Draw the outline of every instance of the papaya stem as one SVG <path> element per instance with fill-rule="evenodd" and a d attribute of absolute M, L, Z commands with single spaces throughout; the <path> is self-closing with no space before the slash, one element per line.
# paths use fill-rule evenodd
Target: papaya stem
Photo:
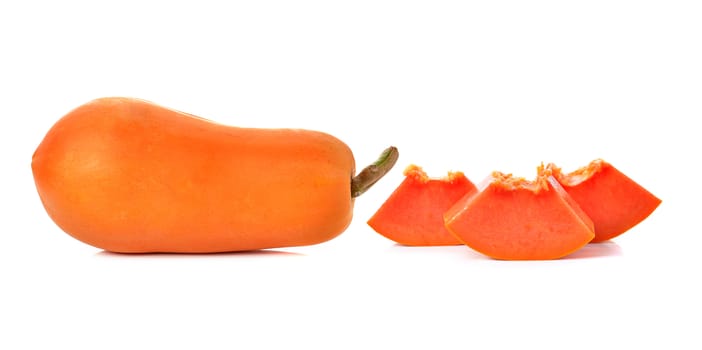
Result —
<path fill-rule="evenodd" d="M 354 199 L 365 192 L 392 169 L 398 159 L 399 155 L 398 148 L 391 146 L 383 151 L 376 161 L 362 170 L 355 176 L 351 180 L 351 195 Z"/>

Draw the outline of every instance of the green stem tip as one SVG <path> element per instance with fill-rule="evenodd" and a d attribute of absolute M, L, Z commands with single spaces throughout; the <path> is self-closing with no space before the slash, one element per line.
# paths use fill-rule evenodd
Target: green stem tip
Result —
<path fill-rule="evenodd" d="M 355 176 L 351 180 L 351 196 L 354 198 L 359 196 L 365 192 L 377 182 L 381 178 L 389 172 L 395 164 L 399 157 L 399 153 L 397 147 L 391 146 L 383 151 L 378 159 L 372 164 L 363 169 Z"/>

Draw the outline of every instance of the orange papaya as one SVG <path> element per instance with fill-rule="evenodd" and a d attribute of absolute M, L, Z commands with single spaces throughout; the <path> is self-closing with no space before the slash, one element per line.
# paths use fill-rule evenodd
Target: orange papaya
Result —
<path fill-rule="evenodd" d="M 356 174 L 354 157 L 349 147 L 334 136 L 317 131 L 294 129 L 259 129 L 228 126 L 139 99 L 114 97 L 98 99 L 80 106 L 59 119 L 48 132 L 32 156 L 32 170 L 38 194 L 49 216 L 64 231 L 80 241 L 105 250 L 124 253 L 170 252 L 175 253 L 209 253 L 311 245 L 327 241 L 342 233 L 352 220 L 354 199 L 390 170 L 399 155 L 394 147 L 388 148 L 377 162 Z"/>
<path fill-rule="evenodd" d="M 595 235 L 593 242 L 603 242 L 618 236 L 627 231 L 645 219 L 660 205 L 661 200 L 609 163 L 601 159 L 595 159 L 586 166 L 569 173 L 565 173 L 558 167 L 551 163 L 546 166 L 553 172 L 556 179 L 570 196 L 575 200 L 594 223 Z"/>
<path fill-rule="evenodd" d="M 445 178 L 429 178 L 420 166 L 410 165 L 404 171 L 405 178 L 371 218 L 367 222 L 370 227 L 380 234 L 391 240 L 403 245 L 418 246 L 460 245 L 462 243 L 448 232 L 444 225 L 443 214 L 451 205 L 463 196 L 476 190 L 475 185 L 461 172 L 449 172 Z"/>
<path fill-rule="evenodd" d="M 536 180 L 532 181 L 495 171 L 479 184 L 477 192 L 466 195 L 458 201 L 444 214 L 445 224 L 448 230 L 469 247 L 492 258 L 504 260 L 541 260 L 561 258 L 579 249 L 592 240 L 594 227 L 592 222 L 573 199 L 566 192 L 546 168 L 540 167 Z"/>

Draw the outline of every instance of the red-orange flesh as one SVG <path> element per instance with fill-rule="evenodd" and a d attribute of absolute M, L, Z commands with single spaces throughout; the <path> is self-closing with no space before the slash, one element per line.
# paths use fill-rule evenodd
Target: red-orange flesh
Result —
<path fill-rule="evenodd" d="M 478 191 L 463 197 L 444 214 L 445 223 L 448 230 L 469 247 L 492 258 L 504 260 L 544 260 L 561 258 L 577 250 L 588 243 L 594 236 L 592 222 L 556 181 L 548 170 L 540 167 L 536 181 L 531 181 L 498 172 L 494 172 L 478 185 Z"/>
<path fill-rule="evenodd" d="M 567 174 L 563 173 L 561 169 L 552 164 L 546 166 L 552 171 L 554 176 L 568 193 L 574 199 L 593 221 L 595 226 L 595 237 L 592 242 L 607 241 L 624 233 L 648 217 L 660 204 L 661 200 L 607 162 L 600 159 L 596 159 L 586 166 Z"/>
<path fill-rule="evenodd" d="M 375 214 L 368 220 L 368 224 L 377 232 L 389 239 L 403 245 L 414 246 L 427 246 L 458 245 L 462 243 L 446 230 L 442 214 L 460 198 L 465 195 L 476 191 L 475 185 L 460 172 L 450 172 L 447 177 L 440 179 L 429 178 L 421 168 L 415 165 L 410 165 L 404 170 L 405 179 L 381 206 Z"/>

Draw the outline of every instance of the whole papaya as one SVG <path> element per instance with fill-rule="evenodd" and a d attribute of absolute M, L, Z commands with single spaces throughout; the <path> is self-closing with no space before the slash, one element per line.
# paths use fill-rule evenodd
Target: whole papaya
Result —
<path fill-rule="evenodd" d="M 334 238 L 346 229 L 352 218 L 354 199 L 389 170 L 399 156 L 395 147 L 388 148 L 375 163 L 356 175 L 354 157 L 349 147 L 337 138 L 321 132 L 296 129 L 258 129 L 227 126 L 139 99 L 114 97 L 97 99 L 76 108 L 62 118 L 49 130 L 32 157 L 32 169 L 38 193 L 49 216 L 64 231 L 83 242 L 108 251 L 130 253 L 158 252 L 197 253 L 237 251 L 316 244 Z"/>

